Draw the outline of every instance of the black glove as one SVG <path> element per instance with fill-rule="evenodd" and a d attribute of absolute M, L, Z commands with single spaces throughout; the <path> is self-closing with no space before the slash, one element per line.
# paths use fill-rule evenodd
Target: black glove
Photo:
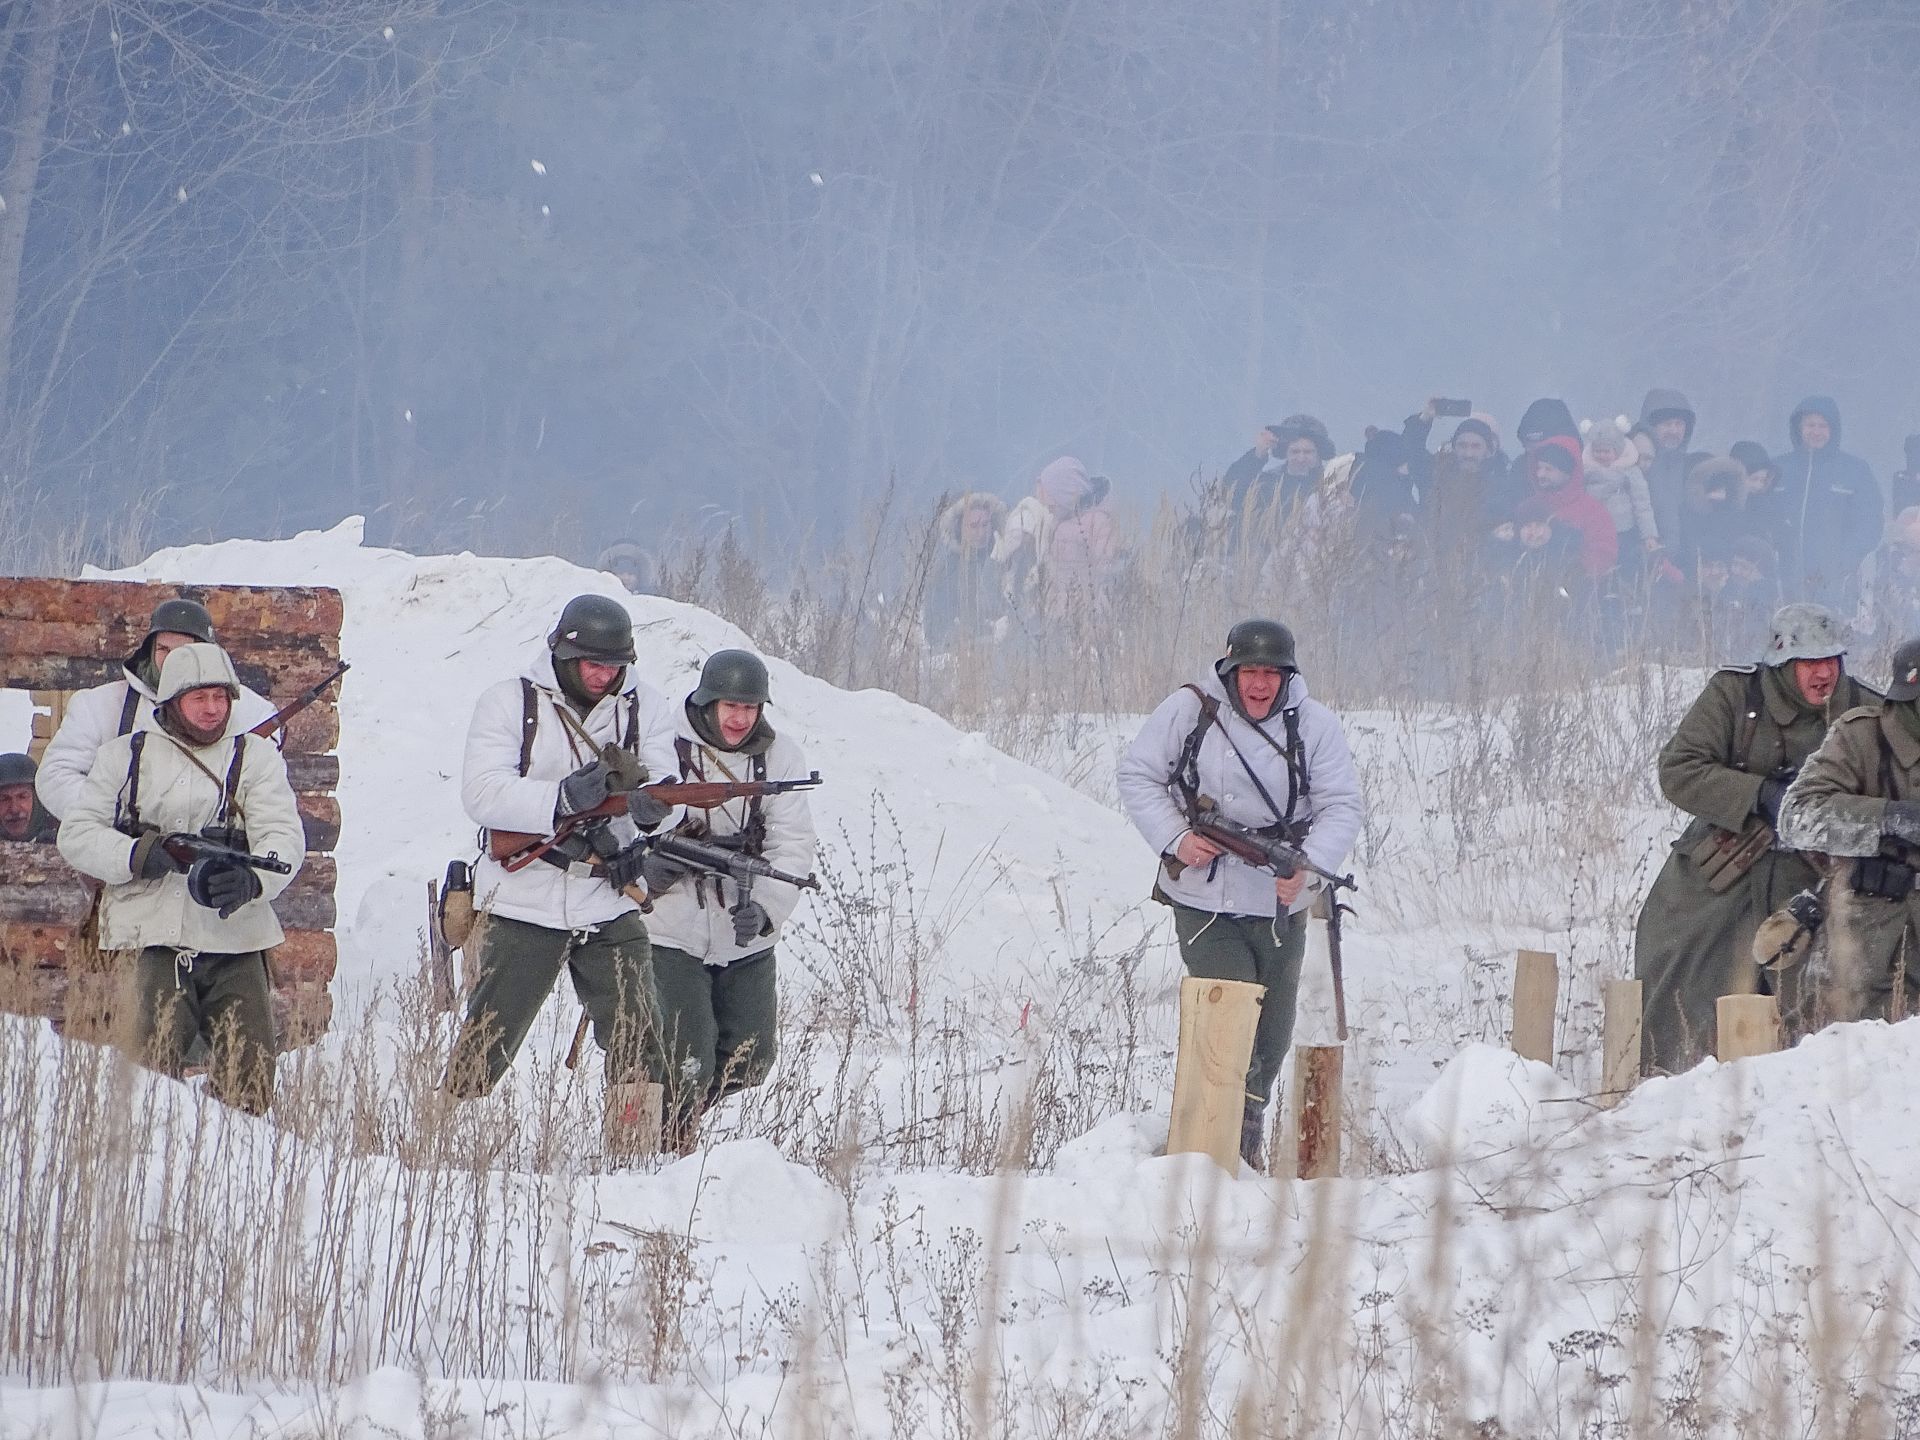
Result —
<path fill-rule="evenodd" d="M 1780 805 L 1788 788 L 1788 782 L 1773 778 L 1762 779 L 1756 804 L 1757 811 L 1772 826 L 1777 829 Z"/>
<path fill-rule="evenodd" d="M 151 832 L 140 836 L 133 845 L 129 862 L 134 878 L 142 880 L 156 880 L 170 874 L 184 873 L 187 867 L 178 861 L 163 848 L 166 842 L 175 837 L 158 832 Z"/>
<path fill-rule="evenodd" d="M 1920 801 L 1890 801 L 1886 805 L 1881 827 L 1883 835 L 1912 844 L 1920 844 Z"/>
<path fill-rule="evenodd" d="M 648 858 L 646 842 L 636 840 L 602 862 L 605 875 L 611 885 L 617 890 L 624 890 L 643 879 Z"/>
<path fill-rule="evenodd" d="M 612 792 L 613 772 L 604 760 L 596 760 L 581 767 L 563 779 L 559 784 L 555 813 L 557 819 L 565 819 L 592 809 L 605 802 Z"/>
<path fill-rule="evenodd" d="M 771 933 L 773 927 L 771 919 L 764 907 L 757 901 L 748 900 L 732 908 L 729 913 L 733 924 L 735 946 L 745 948 L 755 939 Z"/>
<path fill-rule="evenodd" d="M 262 893 L 261 883 L 252 870 L 243 864 L 215 859 L 198 861 L 189 876 L 189 895 L 196 903 L 215 910 L 223 920 Z"/>
<path fill-rule="evenodd" d="M 650 779 L 648 769 L 636 754 L 611 743 L 603 747 L 601 758 L 609 773 L 609 794 L 628 794 Z"/>
<path fill-rule="evenodd" d="M 644 858 L 642 877 L 649 895 L 658 895 L 684 875 L 690 873 L 688 868 L 665 856 L 649 851 Z"/>
<path fill-rule="evenodd" d="M 628 796 L 628 812 L 630 817 L 639 828 L 650 831 L 657 827 L 671 814 L 673 807 L 641 789 L 635 789 Z"/>

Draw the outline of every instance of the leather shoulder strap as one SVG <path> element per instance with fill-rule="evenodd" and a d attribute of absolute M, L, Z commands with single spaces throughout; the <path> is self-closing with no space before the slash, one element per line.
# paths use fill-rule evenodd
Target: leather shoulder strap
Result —
<path fill-rule="evenodd" d="M 142 698 L 137 689 L 129 681 L 120 714 L 116 735 L 124 736 L 132 731 L 139 704 Z"/>
<path fill-rule="evenodd" d="M 529 773 L 533 748 L 538 722 L 538 698 L 535 688 L 530 680 L 523 676 L 520 681 L 522 694 L 522 719 L 521 740 L 517 772 L 524 778 Z"/>

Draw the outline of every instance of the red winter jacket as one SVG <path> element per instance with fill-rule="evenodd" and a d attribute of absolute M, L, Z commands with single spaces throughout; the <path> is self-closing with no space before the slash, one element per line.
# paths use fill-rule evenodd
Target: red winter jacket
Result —
<path fill-rule="evenodd" d="M 1580 447 L 1577 441 L 1554 435 L 1543 441 L 1538 448 L 1556 447 L 1571 463 L 1571 478 L 1561 485 L 1549 487 L 1539 485 L 1531 474 L 1526 477 L 1530 492 L 1549 502 L 1553 519 L 1576 530 L 1580 537 L 1579 559 L 1583 572 L 1590 578 L 1596 578 L 1612 570 L 1618 561 L 1618 535 L 1610 514 L 1603 503 L 1585 491 Z"/>

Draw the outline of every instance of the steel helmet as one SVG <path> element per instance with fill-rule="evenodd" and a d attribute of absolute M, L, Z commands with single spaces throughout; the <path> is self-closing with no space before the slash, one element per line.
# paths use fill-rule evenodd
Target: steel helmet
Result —
<path fill-rule="evenodd" d="M 556 660 L 584 659 L 606 664 L 632 664 L 636 659 L 632 619 L 625 606 L 616 600 L 598 594 L 584 594 L 573 598 L 565 606 L 554 631 L 548 636 L 548 646 Z"/>
<path fill-rule="evenodd" d="M 699 683 L 689 698 L 694 707 L 703 707 L 720 700 L 765 706 L 769 703 L 769 676 L 765 663 L 756 655 L 743 649 L 728 649 L 714 652 L 703 665 Z"/>
<path fill-rule="evenodd" d="M 1286 671 L 1297 670 L 1295 639 L 1290 629 L 1280 622 L 1258 618 L 1239 621 L 1229 632 L 1224 655 L 1215 663 L 1215 671 L 1223 681 L 1242 665 L 1264 666 Z"/>
<path fill-rule="evenodd" d="M 1847 625 L 1831 609 L 1809 602 L 1795 602 L 1783 606 L 1773 615 L 1770 641 L 1762 661 L 1768 667 L 1776 667 L 1794 660 L 1816 660 L 1845 655 L 1851 638 Z"/>

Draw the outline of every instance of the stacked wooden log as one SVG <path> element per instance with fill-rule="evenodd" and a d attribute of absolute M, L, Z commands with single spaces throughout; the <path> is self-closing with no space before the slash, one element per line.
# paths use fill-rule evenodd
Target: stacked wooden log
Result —
<path fill-rule="evenodd" d="M 36 692 L 35 752 L 43 749 L 69 693 L 120 678 L 123 660 L 139 646 L 154 605 L 182 594 L 205 604 L 244 684 L 280 705 L 327 674 L 338 660 L 342 605 L 339 591 L 314 587 L 175 586 L 124 582 L 0 578 L 0 686 Z M 110 1024 L 115 971 L 113 957 L 95 954 L 89 921 L 94 885 L 68 868 L 50 846 L 0 842 L 0 955 L 7 963 L 0 977 L 0 1008 L 45 1015 L 70 1030 L 91 1035 Z M 283 747 L 306 832 L 307 856 L 293 884 L 274 902 L 287 938 L 270 956 L 283 1046 L 305 1044 L 325 1031 L 332 1015 L 329 985 L 337 966 L 334 850 L 340 833 L 337 689 L 291 720 Z"/>

